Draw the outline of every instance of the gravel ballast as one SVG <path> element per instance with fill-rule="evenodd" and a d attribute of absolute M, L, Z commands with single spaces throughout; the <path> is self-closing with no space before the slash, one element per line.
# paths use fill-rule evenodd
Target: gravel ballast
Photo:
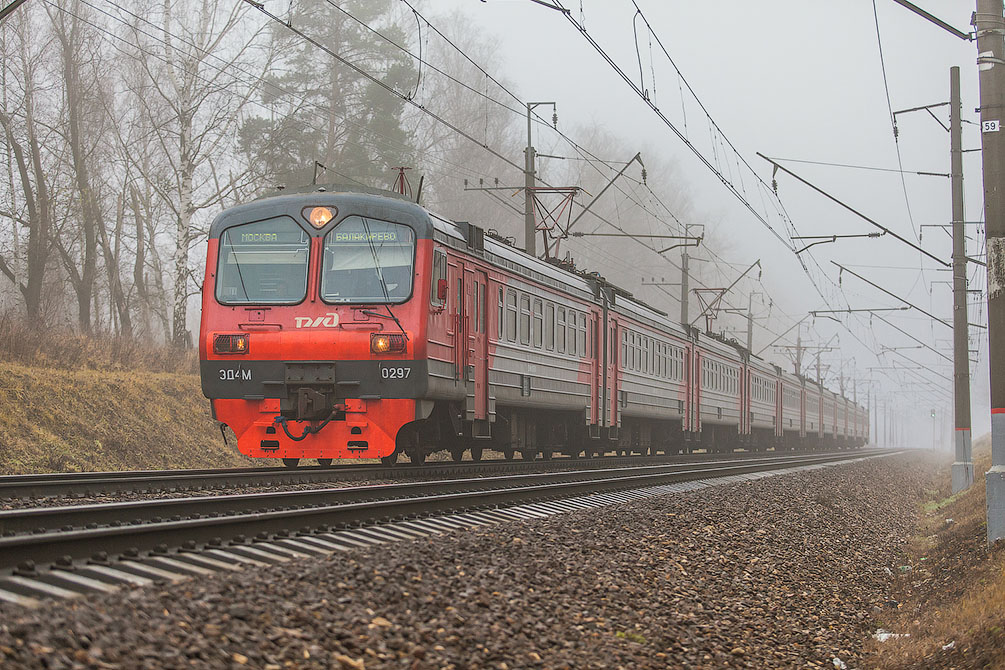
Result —
<path fill-rule="evenodd" d="M 491 668 L 840 667 L 856 668 L 875 615 L 885 607 L 899 548 L 913 532 L 924 487 L 946 463 L 915 452 L 529 521 L 357 550 L 322 560 L 306 560 L 163 586 L 46 605 L 35 611 L 0 605 L 0 667 L 89 667 L 424 668 Z"/>

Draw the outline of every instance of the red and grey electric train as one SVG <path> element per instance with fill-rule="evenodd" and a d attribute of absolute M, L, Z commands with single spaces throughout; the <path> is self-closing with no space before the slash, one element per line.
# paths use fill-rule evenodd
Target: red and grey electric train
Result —
<path fill-rule="evenodd" d="M 275 195 L 223 211 L 211 226 L 204 285 L 200 345 L 202 387 L 216 419 L 235 431 L 240 451 L 250 457 L 281 458 L 292 468 L 302 459 L 379 458 L 390 464 L 403 452 L 415 463 L 444 448 L 459 460 L 465 448 L 477 460 L 485 447 L 528 459 L 560 453 L 591 456 L 611 451 L 635 453 L 860 447 L 868 441 L 868 410 L 806 379 L 782 372 L 738 345 L 684 326 L 601 278 L 534 258 L 468 223 L 449 221 L 394 193 L 357 189 L 315 187 L 308 191 Z"/>

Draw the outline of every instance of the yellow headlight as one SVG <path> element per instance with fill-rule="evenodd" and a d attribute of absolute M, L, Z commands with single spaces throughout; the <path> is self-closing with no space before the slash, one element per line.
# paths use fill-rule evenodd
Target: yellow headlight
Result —
<path fill-rule="evenodd" d="M 387 353 L 390 349 L 390 338 L 385 335 L 376 335 L 372 341 L 372 351 L 375 353 Z"/>
<path fill-rule="evenodd" d="M 333 212 L 328 207 L 313 207 L 307 216 L 308 220 L 312 226 L 318 229 L 323 228 L 327 223 L 331 221 L 334 216 Z"/>

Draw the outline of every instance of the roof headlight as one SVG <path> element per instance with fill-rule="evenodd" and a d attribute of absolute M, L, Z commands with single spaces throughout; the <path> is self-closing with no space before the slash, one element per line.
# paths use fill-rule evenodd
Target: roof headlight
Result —
<path fill-rule="evenodd" d="M 315 229 L 321 229 L 333 219 L 337 210 L 322 206 L 304 208 L 302 214 Z"/>

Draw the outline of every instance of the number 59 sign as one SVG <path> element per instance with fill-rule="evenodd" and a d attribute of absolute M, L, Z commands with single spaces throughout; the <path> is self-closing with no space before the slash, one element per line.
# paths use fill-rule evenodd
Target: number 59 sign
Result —
<path fill-rule="evenodd" d="M 986 133 L 993 132 L 998 132 L 1000 128 L 1000 120 L 988 120 L 982 122 L 982 132 Z"/>

